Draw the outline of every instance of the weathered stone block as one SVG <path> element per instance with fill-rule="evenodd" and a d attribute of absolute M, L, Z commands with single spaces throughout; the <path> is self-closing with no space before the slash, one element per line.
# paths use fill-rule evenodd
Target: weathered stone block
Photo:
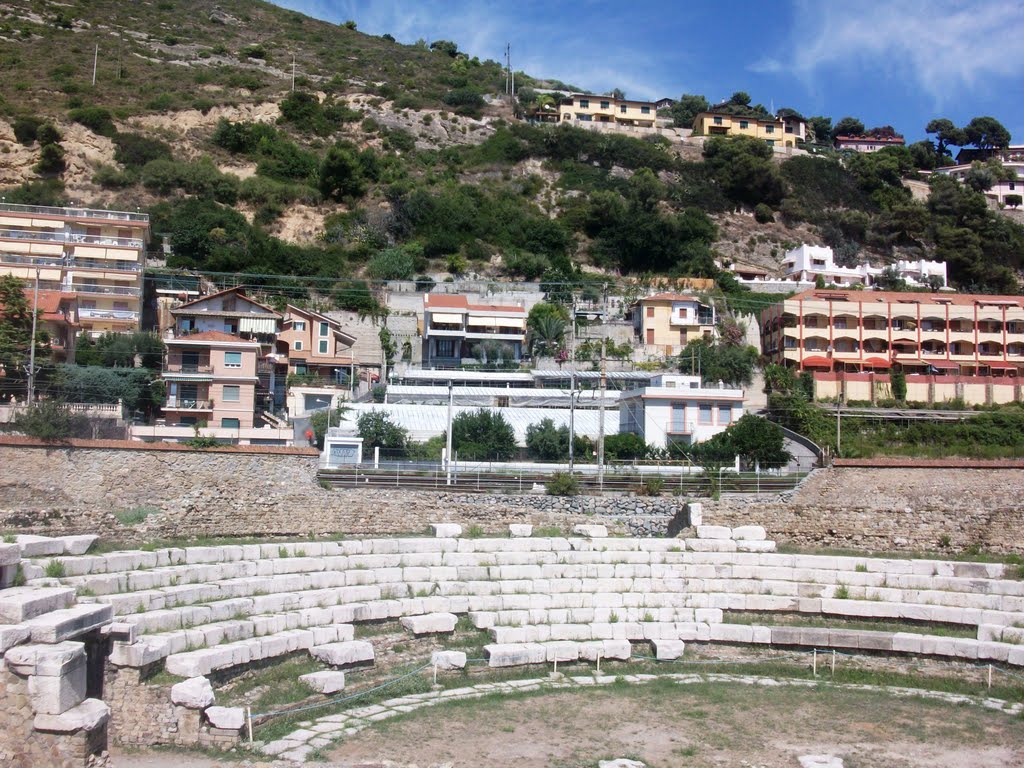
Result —
<path fill-rule="evenodd" d="M 183 681 L 172 686 L 170 696 L 173 704 L 192 709 L 200 710 L 210 706 L 215 703 L 215 694 L 209 680 L 204 675 Z"/>
<path fill-rule="evenodd" d="M 503 667 L 545 663 L 547 654 L 545 646 L 534 643 L 524 643 L 522 644 L 493 644 L 484 646 L 484 651 L 490 667 Z"/>
<path fill-rule="evenodd" d="M 16 543 L 0 543 L 0 567 L 13 566 L 19 564 L 21 557 L 21 549 Z"/>
<path fill-rule="evenodd" d="M 0 655 L 6 653 L 10 648 L 28 641 L 30 637 L 30 628 L 23 624 L 15 624 L 13 625 L 0 625 Z"/>
<path fill-rule="evenodd" d="M 575 642 L 560 640 L 556 641 L 547 642 L 543 644 L 546 650 L 546 660 L 549 662 L 567 662 L 579 660 L 580 653 L 579 644 Z"/>
<path fill-rule="evenodd" d="M 436 538 L 455 538 L 462 535 L 462 526 L 458 524 L 448 523 L 433 523 L 429 525 L 433 530 Z"/>
<path fill-rule="evenodd" d="M 345 688 L 345 673 L 342 671 L 319 671 L 299 676 L 299 680 L 313 690 L 326 695 L 332 694 L 340 691 Z"/>
<path fill-rule="evenodd" d="M 58 715 L 80 704 L 86 697 L 86 663 L 84 652 L 74 666 L 64 669 L 60 676 L 45 676 L 33 675 L 28 678 L 28 690 L 32 708 L 35 713 Z"/>
<path fill-rule="evenodd" d="M 30 558 L 64 554 L 64 546 L 62 540 L 44 536 L 32 535 L 19 535 L 15 537 L 15 541 L 20 548 L 22 557 Z"/>
<path fill-rule="evenodd" d="M 509 524 L 509 534 L 511 538 L 528 538 L 532 536 L 533 524 Z"/>
<path fill-rule="evenodd" d="M 776 541 L 758 541 L 740 540 L 736 542 L 736 547 L 738 552 L 754 552 L 761 553 L 774 552 L 776 549 Z"/>
<path fill-rule="evenodd" d="M 682 640 L 663 638 L 652 640 L 652 645 L 655 651 L 655 656 L 657 660 L 672 660 L 681 658 L 684 654 L 685 644 Z"/>
<path fill-rule="evenodd" d="M 44 644 L 22 645 L 10 649 L 4 656 L 4 661 L 13 672 L 22 676 L 36 675 L 41 676 L 60 676 L 85 661 L 84 644 L 76 642 L 64 642 L 52 645 Z"/>
<path fill-rule="evenodd" d="M 110 707 L 103 701 L 96 699 L 86 699 L 77 705 L 59 714 L 38 713 L 33 720 L 33 727 L 37 730 L 46 732 L 67 734 L 79 731 L 92 731 L 106 724 L 110 717 Z"/>
<path fill-rule="evenodd" d="M 453 613 L 432 613 L 421 615 L 404 617 L 400 619 L 400 624 L 415 635 L 446 633 L 454 632 L 458 619 Z"/>
<path fill-rule="evenodd" d="M 110 623 L 113 616 L 113 606 L 102 604 L 83 604 L 45 614 L 24 622 L 30 629 L 33 642 L 44 643 L 58 643 L 75 637 Z"/>
<path fill-rule="evenodd" d="M 245 710 L 240 707 L 230 707 L 212 706 L 205 710 L 205 715 L 211 726 L 220 729 L 230 731 L 239 731 L 245 724 Z"/>
<path fill-rule="evenodd" d="M 329 665 L 338 667 L 343 666 L 349 666 L 374 661 L 374 651 L 372 645 L 366 641 L 354 640 L 344 642 L 332 643 L 311 648 L 310 652 L 313 657 Z"/>
<path fill-rule="evenodd" d="M 63 544 L 63 553 L 69 555 L 84 555 L 98 538 L 98 535 L 72 535 L 70 536 L 62 536 L 56 538 Z"/>
<path fill-rule="evenodd" d="M 696 527 L 697 535 L 697 539 L 732 539 L 732 530 L 725 526 L 701 525 Z"/>
<path fill-rule="evenodd" d="M 437 650 L 432 653 L 431 660 L 432 665 L 441 670 L 448 670 L 461 669 L 465 668 L 467 661 L 467 656 L 465 652 L 459 651 Z"/>
<path fill-rule="evenodd" d="M 764 527 L 757 525 L 746 525 L 737 527 L 732 529 L 732 537 L 735 540 L 752 541 L 764 541 L 767 537 L 766 531 Z"/>
<path fill-rule="evenodd" d="M 603 525 L 582 524 L 578 524 L 573 527 L 572 535 L 590 538 L 608 538 L 608 533 L 607 527 Z"/>
<path fill-rule="evenodd" d="M 19 623 L 53 611 L 65 608 L 71 604 L 75 596 L 75 589 L 64 587 L 34 587 L 26 586 L 7 589 L 0 592 L 0 623 L 10 624 Z"/>

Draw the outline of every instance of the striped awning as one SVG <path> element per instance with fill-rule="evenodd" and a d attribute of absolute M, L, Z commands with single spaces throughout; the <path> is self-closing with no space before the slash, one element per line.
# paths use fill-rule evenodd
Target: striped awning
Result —
<path fill-rule="evenodd" d="M 275 334 L 277 331 L 277 320 L 273 317 L 243 317 L 239 319 L 238 331 L 242 332 L 266 334 Z"/>

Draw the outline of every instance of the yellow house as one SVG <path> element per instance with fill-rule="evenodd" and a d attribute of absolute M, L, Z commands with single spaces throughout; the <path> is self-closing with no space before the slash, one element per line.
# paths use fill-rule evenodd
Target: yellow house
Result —
<path fill-rule="evenodd" d="M 646 354 L 658 354 L 671 355 L 678 354 L 689 341 L 699 338 L 713 336 L 715 326 L 715 313 L 713 307 L 703 303 L 693 295 L 670 293 L 660 293 L 637 300 L 630 308 L 636 340 L 642 345 Z"/>
<path fill-rule="evenodd" d="M 609 96 L 575 93 L 562 100 L 559 107 L 560 122 L 572 124 L 605 123 L 638 128 L 655 128 L 657 113 L 655 102 L 619 99 Z M 579 127 L 589 127 L 587 124 Z"/>
<path fill-rule="evenodd" d="M 780 119 L 761 119 L 751 116 L 742 116 L 709 112 L 702 112 L 695 116 L 693 126 L 694 135 L 716 136 L 714 135 L 731 136 L 744 135 L 763 140 L 771 146 L 795 146 L 792 134 L 787 137 L 784 121 Z"/>

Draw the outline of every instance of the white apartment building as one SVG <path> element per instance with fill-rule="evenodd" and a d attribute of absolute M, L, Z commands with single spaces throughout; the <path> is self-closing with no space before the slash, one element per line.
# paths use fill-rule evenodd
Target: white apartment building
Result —
<path fill-rule="evenodd" d="M 1012 145 L 1003 150 L 994 150 L 992 156 L 998 158 L 1005 169 L 1013 171 L 1014 177 L 1007 180 L 1000 180 L 984 193 L 989 199 L 1005 204 L 1007 195 L 1024 195 L 1024 145 Z M 963 162 L 956 165 L 937 168 L 934 172 L 948 175 L 962 182 L 973 165 L 969 162 Z"/>
<path fill-rule="evenodd" d="M 853 267 L 843 267 L 836 264 L 832 247 L 804 244 L 786 253 L 782 263 L 786 279 L 813 284 L 819 276 L 828 284 L 839 286 L 861 285 L 869 288 L 878 277 L 882 275 L 887 267 L 874 267 L 865 262 Z M 893 266 L 898 274 L 912 287 L 928 287 L 933 278 L 940 282 L 942 290 L 948 287 L 946 262 L 921 260 L 899 260 Z"/>
<path fill-rule="evenodd" d="M 652 378 L 649 385 L 620 393 L 619 416 L 620 432 L 637 434 L 649 444 L 664 448 L 671 444 L 691 445 L 707 440 L 726 429 L 743 415 L 744 390 L 718 384 L 702 383 L 701 377 L 677 374 L 663 374 Z"/>

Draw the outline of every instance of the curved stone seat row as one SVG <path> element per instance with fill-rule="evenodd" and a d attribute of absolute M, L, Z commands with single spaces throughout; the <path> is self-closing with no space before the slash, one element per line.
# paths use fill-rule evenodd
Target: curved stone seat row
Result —
<path fill-rule="evenodd" d="M 723 609 L 901 620 L 922 623 L 925 638 L 928 623 L 978 625 L 979 642 L 1007 646 L 984 658 L 1010 661 L 1017 638 L 1012 625 L 1024 622 L 1024 582 L 1004 579 L 1002 564 L 801 555 L 737 551 L 749 545 L 770 550 L 772 542 L 723 539 L 510 538 L 506 539 L 409 538 L 186 548 L 61 557 L 65 576 L 59 580 L 36 578 L 33 583 L 73 586 L 85 600 L 109 604 L 118 620 L 134 626 L 135 641 L 114 643 L 113 663 L 141 666 L 167 657 L 169 667 L 201 658 L 214 665 L 241 663 L 234 658 L 264 658 L 296 637 L 317 645 L 352 623 L 436 612 L 470 615 L 478 627 L 489 628 L 496 642 L 627 640 L 685 640 L 747 642 L 748 628 L 721 630 Z M 29 566 L 37 578 L 45 565 L 41 558 Z"/>

